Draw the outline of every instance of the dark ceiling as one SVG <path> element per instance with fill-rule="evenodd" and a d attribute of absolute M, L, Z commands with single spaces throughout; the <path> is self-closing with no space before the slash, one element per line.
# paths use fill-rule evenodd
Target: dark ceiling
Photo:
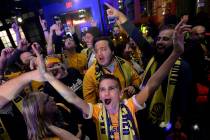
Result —
<path fill-rule="evenodd" d="M 27 12 L 32 11 L 37 12 L 39 8 L 40 10 L 40 5 L 39 0 L 0 0 L 0 17 L 3 18 L 7 18 L 13 16 L 17 16 Z"/>

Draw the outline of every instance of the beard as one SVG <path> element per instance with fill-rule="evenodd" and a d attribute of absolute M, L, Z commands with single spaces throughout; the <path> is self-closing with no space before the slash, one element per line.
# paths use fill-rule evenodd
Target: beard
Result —
<path fill-rule="evenodd" d="M 171 53 L 173 49 L 173 46 L 172 46 L 165 48 L 165 49 L 164 53 L 161 53 L 157 51 L 157 47 L 155 50 L 155 55 L 154 56 L 156 61 L 162 63 L 168 58 Z"/>
<path fill-rule="evenodd" d="M 199 38 L 198 41 L 198 43 L 202 44 L 206 44 L 206 42 L 205 38 Z"/>

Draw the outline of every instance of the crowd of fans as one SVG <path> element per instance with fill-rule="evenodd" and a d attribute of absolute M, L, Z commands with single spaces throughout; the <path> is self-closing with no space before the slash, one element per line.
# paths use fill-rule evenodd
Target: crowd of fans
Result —
<path fill-rule="evenodd" d="M 197 137 L 199 139 L 210 139 L 208 125 L 210 122 L 208 118 L 208 109 L 210 73 L 210 50 L 209 41 L 206 35 L 206 28 L 201 25 L 188 25 L 188 15 L 183 16 L 176 25 L 163 24 L 159 29 L 159 33 L 155 38 L 148 33 L 153 31 L 146 28 L 141 32 L 124 14 L 108 4 L 108 5 L 107 16 L 116 18 L 116 24 L 113 28 L 112 36 L 103 35 L 95 24 L 82 34 L 81 40 L 76 34 L 74 26 L 69 26 L 67 35 L 59 16 L 54 17 L 55 22 L 49 29 L 45 19 L 40 18 L 40 22 L 46 42 L 46 46 L 41 46 L 36 42 L 29 43 L 26 39 L 22 39 L 19 30 L 17 23 L 13 23 L 12 27 L 15 32 L 18 45 L 13 48 L 5 48 L 1 51 L 0 62 L 0 139 L 7 140 L 36 140 L 55 139 L 72 140 L 76 139 L 93 140 L 97 139 L 100 140 L 135 140 L 139 139 L 146 140 L 189 140 Z"/>

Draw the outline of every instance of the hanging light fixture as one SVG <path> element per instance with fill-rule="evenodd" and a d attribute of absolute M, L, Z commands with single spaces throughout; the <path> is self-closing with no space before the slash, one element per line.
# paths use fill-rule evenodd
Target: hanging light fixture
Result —
<path fill-rule="evenodd" d="M 23 21 L 21 17 L 17 17 L 17 21 L 20 23 L 22 23 L 22 21 Z"/>

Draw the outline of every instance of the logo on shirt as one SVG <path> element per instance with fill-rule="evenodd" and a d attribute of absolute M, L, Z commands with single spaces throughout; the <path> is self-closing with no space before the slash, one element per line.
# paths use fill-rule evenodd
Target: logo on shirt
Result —
<path fill-rule="evenodd" d="M 69 87 L 75 92 L 81 88 L 82 88 L 82 80 L 81 79 L 77 79 L 75 84 L 74 82 L 72 86 Z"/>

